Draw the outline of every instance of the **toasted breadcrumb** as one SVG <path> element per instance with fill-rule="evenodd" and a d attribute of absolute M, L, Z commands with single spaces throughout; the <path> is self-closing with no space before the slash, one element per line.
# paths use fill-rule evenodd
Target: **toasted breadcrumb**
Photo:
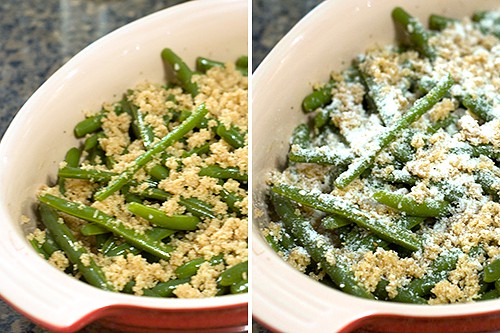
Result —
<path fill-rule="evenodd" d="M 216 218 L 202 218 L 195 231 L 179 231 L 163 241 L 174 247 L 169 260 L 152 261 L 142 254 L 127 253 L 109 257 L 96 247 L 96 237 L 84 237 L 79 230 L 89 222 L 63 214 L 64 222 L 70 226 L 79 241 L 76 246 L 89 252 L 79 256 L 83 265 L 88 266 L 94 260 L 102 269 L 106 278 L 118 292 L 133 280 L 132 292 L 138 295 L 160 283 L 176 279 L 175 269 L 194 259 L 201 258 L 208 260 L 217 255 L 222 255 L 225 262 L 215 265 L 206 262 L 200 266 L 196 275 L 191 278 L 191 282 L 178 286 L 174 293 L 177 297 L 188 298 L 211 297 L 218 293 L 217 279 L 224 270 L 248 259 L 248 203 L 247 190 L 241 187 L 239 182 L 231 179 L 220 183 L 219 179 L 198 175 L 201 168 L 211 165 L 240 168 L 241 172 L 248 172 L 248 153 L 247 146 L 235 149 L 217 136 L 212 129 L 220 122 L 229 128 L 236 127 L 244 133 L 248 128 L 248 80 L 229 62 L 225 67 L 209 69 L 205 75 L 196 75 L 192 78 L 199 86 L 200 94 L 194 98 L 178 87 L 168 88 L 156 83 L 146 82 L 140 84 L 127 93 L 126 99 L 142 113 L 145 125 L 150 127 L 155 135 L 154 144 L 180 124 L 175 115 L 192 110 L 204 102 L 210 114 L 209 127 L 193 130 L 182 139 L 167 148 L 165 157 L 157 157 L 145 167 L 134 174 L 130 190 L 139 193 L 148 189 L 150 182 L 158 182 L 158 188 L 169 193 L 172 197 L 160 203 L 147 200 L 143 203 L 161 210 L 168 215 L 189 214 L 179 200 L 194 198 L 210 205 Z M 91 152 L 83 152 L 81 169 L 108 171 L 118 175 L 128 168 L 147 148 L 142 140 L 131 141 L 129 133 L 133 118 L 126 112 L 114 112 L 120 109 L 120 103 L 104 103 L 103 108 L 105 115 L 102 119 L 103 134 L 98 143 L 104 154 L 93 163 L 88 160 Z M 102 201 L 94 201 L 92 197 L 101 184 L 83 179 L 64 179 L 64 187 L 43 185 L 37 195 L 48 193 L 93 207 L 115 218 L 118 222 L 142 235 L 154 227 L 149 221 L 133 214 L 127 208 L 128 202 L 123 193 L 117 192 Z M 242 214 L 233 213 L 220 195 L 222 188 L 240 197 L 242 201 L 235 203 Z M 57 251 L 48 259 L 51 264 L 64 271 L 70 264 L 63 251 Z M 170 170 L 168 176 L 160 181 L 152 179 L 147 170 L 158 164 Z M 37 229 L 27 237 L 42 243 L 45 239 L 45 231 Z M 209 154 L 186 154 L 191 150 L 209 143 Z M 80 278 L 80 274 L 75 267 L 74 275 Z M 98 113 L 85 112 L 89 115 Z M 60 168 L 67 164 L 62 162 Z"/>

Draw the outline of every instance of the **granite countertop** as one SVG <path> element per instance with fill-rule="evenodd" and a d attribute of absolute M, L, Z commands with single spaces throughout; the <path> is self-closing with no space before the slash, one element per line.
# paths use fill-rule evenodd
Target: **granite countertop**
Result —
<path fill-rule="evenodd" d="M 0 140 L 15 114 L 40 85 L 75 54 L 94 41 L 117 28 L 146 15 L 167 7 L 183 2 L 184 0 L 50 0 L 39 1 L 34 0 L 2 0 L 0 7 Z M 253 68 L 254 70 L 280 38 L 287 33 L 292 26 L 320 2 L 320 0 L 252 0 L 253 12 L 252 26 Z M 13 332 L 17 333 L 34 332 L 42 333 L 46 331 L 15 311 L 4 302 L 0 300 L 0 332 Z M 252 326 L 254 332 L 268 332 L 255 321 Z M 80 331 L 85 333 L 98 331 L 104 333 L 102 329 L 90 326 Z"/>

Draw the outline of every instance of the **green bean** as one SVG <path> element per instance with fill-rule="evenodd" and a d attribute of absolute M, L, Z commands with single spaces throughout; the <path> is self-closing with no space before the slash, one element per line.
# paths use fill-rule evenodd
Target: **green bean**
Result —
<path fill-rule="evenodd" d="M 289 154 L 289 160 L 293 162 L 300 163 L 314 163 L 319 164 L 341 166 L 345 166 L 352 162 L 354 158 L 353 154 L 349 151 L 326 151 L 321 149 L 315 148 L 310 148 L 308 149 L 292 149 Z"/>
<path fill-rule="evenodd" d="M 191 214 L 200 218 L 209 218 L 211 219 L 216 217 L 212 210 L 213 207 L 209 204 L 203 201 L 193 197 L 189 198 L 185 198 L 181 197 L 178 202 L 188 210 Z M 136 194 L 145 198 L 160 200 L 166 201 L 172 198 L 172 194 L 156 188 L 150 188 L 146 190 Z"/>
<path fill-rule="evenodd" d="M 384 86 L 376 82 L 374 78 L 364 71 L 360 69 L 359 72 L 363 83 L 367 91 L 365 96 L 368 100 L 369 104 L 379 116 L 385 126 L 388 126 L 392 124 L 400 112 L 395 108 L 388 108 L 387 105 L 395 104 L 394 103 L 395 96 L 384 92 Z"/>
<path fill-rule="evenodd" d="M 299 125 L 294 129 L 290 140 L 290 144 L 299 146 L 301 148 L 307 148 L 311 146 L 311 132 L 309 126 L 304 123 Z"/>
<path fill-rule="evenodd" d="M 151 223 L 158 226 L 165 228 L 176 230 L 195 230 L 197 226 L 200 221 L 198 217 L 194 216 L 186 215 L 177 215 L 169 216 L 164 212 L 158 209 L 138 203 L 134 202 L 128 204 L 127 209 L 134 214 L 143 218 L 147 220 Z"/>
<path fill-rule="evenodd" d="M 382 239 L 378 236 L 370 232 L 366 233 L 366 230 L 362 229 L 358 227 L 355 227 L 348 233 L 344 237 L 343 244 L 353 250 L 357 251 L 361 249 L 365 251 L 373 251 L 379 247 L 386 249 L 388 249 L 390 242 Z"/>
<path fill-rule="evenodd" d="M 176 288 L 180 285 L 185 284 L 190 282 L 190 278 L 186 278 L 182 279 L 178 279 L 172 280 L 165 282 L 161 282 L 152 288 L 143 290 L 143 295 L 147 296 L 156 297 L 170 297 L 174 296 L 174 292 Z"/>
<path fill-rule="evenodd" d="M 352 224 L 352 221 L 349 220 L 343 217 L 335 215 L 328 215 L 323 218 L 322 217 L 321 223 L 322 227 L 328 230 L 333 230 Z"/>
<path fill-rule="evenodd" d="M 244 199 L 243 198 L 233 193 L 226 190 L 226 189 L 222 188 L 219 194 L 221 198 L 228 206 L 229 210 L 238 214 L 239 215 L 241 215 L 241 211 L 239 207 L 235 204 L 242 201 Z"/>
<path fill-rule="evenodd" d="M 362 156 L 357 158 L 352 162 L 347 171 L 343 172 L 335 181 L 335 185 L 340 188 L 344 188 L 363 173 L 367 169 L 372 165 L 377 155 L 406 128 L 418 119 L 444 97 L 453 84 L 453 80 L 449 74 L 445 78 L 438 83 L 429 93 L 416 101 L 412 106 L 401 118 L 396 121 L 388 128 L 375 137 L 371 142 L 373 145 L 367 153 Z"/>
<path fill-rule="evenodd" d="M 128 253 L 137 254 L 141 253 L 141 249 L 127 243 L 116 244 L 116 242 L 114 242 L 108 246 L 104 254 L 107 256 L 116 256 L 125 255 Z M 173 230 L 164 228 L 156 227 L 145 232 L 146 236 L 155 241 L 160 241 L 167 237 L 172 235 L 177 231 Z"/>
<path fill-rule="evenodd" d="M 233 126 L 229 129 L 226 128 L 223 124 L 219 124 L 216 129 L 216 133 L 229 144 L 235 149 L 244 147 L 245 145 L 245 135 L 241 133 L 237 127 Z"/>
<path fill-rule="evenodd" d="M 100 131 L 100 132 L 95 133 L 86 138 L 86 139 L 83 146 L 84 151 L 89 151 L 94 148 L 99 144 L 99 140 L 100 138 L 104 138 L 105 136 L 104 132 Z"/>
<path fill-rule="evenodd" d="M 236 67 L 236 69 L 240 71 L 244 76 L 248 76 L 248 56 L 244 55 L 239 57 L 238 57 L 235 63 Z"/>
<path fill-rule="evenodd" d="M 65 161 L 67 166 L 70 167 L 78 167 L 80 162 L 81 154 L 81 152 L 79 148 L 73 147 L 68 150 L 65 156 Z M 66 191 L 65 186 L 65 178 L 58 175 L 59 179 L 58 180 L 59 189 L 62 194 L 65 194 Z"/>
<path fill-rule="evenodd" d="M 470 95 L 466 95 L 461 98 L 462 104 L 469 110 L 484 121 L 488 122 L 489 121 L 493 120 L 497 117 L 494 112 L 493 107 L 488 101 L 485 97 L 479 96 L 475 98 Z"/>
<path fill-rule="evenodd" d="M 193 114 L 189 118 L 174 129 L 148 150 L 135 159 L 131 165 L 115 179 L 111 181 L 106 187 L 98 191 L 94 196 L 95 199 L 99 201 L 103 200 L 124 186 L 136 172 L 149 162 L 157 155 L 163 152 L 168 147 L 180 139 L 186 134 L 193 129 L 208 112 L 208 111 L 202 103 Z"/>
<path fill-rule="evenodd" d="M 389 296 L 387 291 L 386 289 L 389 284 L 389 282 L 387 279 L 383 278 L 382 278 L 377 285 L 375 290 L 373 293 L 377 300 L 389 300 Z"/>
<path fill-rule="evenodd" d="M 92 133 L 100 129 L 102 125 L 102 119 L 106 116 L 104 112 L 102 112 L 98 114 L 87 118 L 81 121 L 75 126 L 74 130 L 74 134 L 76 138 L 81 138 L 88 134 Z"/>
<path fill-rule="evenodd" d="M 499 194 L 500 192 L 500 177 L 496 175 L 490 170 L 479 170 L 474 173 L 474 178 L 476 183 L 480 184 L 482 188 L 485 193 L 492 196 L 493 200 L 498 201 L 500 198 Z"/>
<path fill-rule="evenodd" d="M 328 213 L 339 215 L 351 220 L 358 225 L 369 230 L 383 239 L 396 244 L 413 251 L 419 250 L 422 246 L 420 237 L 404 228 L 394 224 L 392 226 L 372 218 L 370 215 L 356 207 L 352 204 L 332 195 L 316 192 L 308 192 L 299 188 L 289 185 L 281 184 L 273 186 L 272 191 L 302 204 L 319 210 Z"/>
<path fill-rule="evenodd" d="M 230 286 L 230 293 L 232 294 L 236 294 L 247 293 L 248 291 L 248 279 L 243 279 L 240 281 L 235 283 Z"/>
<path fill-rule="evenodd" d="M 183 153 L 182 156 L 184 158 L 191 156 L 195 154 L 199 156 L 206 155 L 207 155 L 210 153 L 210 149 L 211 143 L 209 142 L 206 143 L 198 147 L 192 149 Z"/>
<path fill-rule="evenodd" d="M 133 288 L 135 285 L 136 284 L 134 280 L 129 280 L 131 281 L 127 282 L 121 291 L 121 292 L 129 294 L 133 294 L 134 293 Z"/>
<path fill-rule="evenodd" d="M 413 251 L 420 249 L 422 245 L 420 237 L 414 234 L 409 231 L 394 224 L 390 225 L 374 219 L 368 214 L 352 204 L 332 195 L 318 192 L 308 192 L 294 186 L 282 184 L 273 186 L 272 191 L 302 204 L 327 213 L 336 214 L 346 218 L 352 221 L 358 225 L 369 230 L 383 239 L 396 244 Z"/>
<path fill-rule="evenodd" d="M 131 112 L 133 123 L 137 128 L 139 138 L 141 138 L 145 147 L 148 148 L 152 145 L 155 138 L 153 130 L 150 126 L 146 124 L 145 120 L 145 116 L 139 108 L 129 101 L 126 101 Z"/>
<path fill-rule="evenodd" d="M 213 60 L 203 57 L 196 57 L 196 70 L 202 73 L 206 73 L 210 69 L 214 67 L 225 67 L 225 64 L 222 62 Z M 248 56 L 241 56 L 235 61 L 235 66 L 238 71 L 242 73 L 242 75 L 247 76 L 248 74 Z"/>
<path fill-rule="evenodd" d="M 457 154 L 465 154 L 469 155 L 473 157 L 479 157 L 483 155 L 488 157 L 494 161 L 500 161 L 500 150 L 494 147 L 490 144 L 470 145 L 469 143 L 463 142 L 461 146 L 457 147 L 450 148 L 450 153 Z"/>
<path fill-rule="evenodd" d="M 481 295 L 478 300 L 480 301 L 496 299 L 500 297 L 500 294 L 497 289 L 493 289 L 489 291 L 482 294 Z"/>
<path fill-rule="evenodd" d="M 215 165 L 209 165 L 211 166 L 204 167 L 200 169 L 199 174 L 201 176 L 206 176 L 215 178 L 220 179 L 232 179 L 244 182 L 248 182 L 248 177 L 247 173 L 242 173 L 238 168 L 232 167 L 223 168 L 219 166 Z"/>
<path fill-rule="evenodd" d="M 132 245 L 165 260 L 170 259 L 170 253 L 173 249 L 172 247 L 153 240 L 145 234 L 141 234 L 127 227 L 120 221 L 92 207 L 70 201 L 48 194 L 44 194 L 39 197 L 40 201 L 58 210 L 70 215 L 98 224 L 117 235 L 123 238 Z"/>
<path fill-rule="evenodd" d="M 458 22 L 456 19 L 451 18 L 435 14 L 433 14 L 429 16 L 429 29 L 437 31 L 441 31 L 448 27 L 448 26 Z"/>
<path fill-rule="evenodd" d="M 404 170 L 394 170 L 390 173 L 388 174 L 387 175 L 385 171 L 374 173 L 371 174 L 376 178 L 382 180 L 388 183 L 392 183 L 409 185 L 412 186 L 416 184 L 419 179 L 418 177 L 414 176 L 408 172 L 409 171 L 402 169 Z"/>
<path fill-rule="evenodd" d="M 162 59 L 171 66 L 180 84 L 185 91 L 189 93 L 194 97 L 198 94 L 198 87 L 196 83 L 192 81 L 193 72 L 191 70 L 181 58 L 177 55 L 169 48 L 162 49 L 161 55 Z"/>
<path fill-rule="evenodd" d="M 213 266 L 223 262 L 223 255 L 218 255 L 213 257 L 207 261 L 203 257 L 194 259 L 180 266 L 174 271 L 177 277 L 177 278 L 181 279 L 191 277 L 197 273 L 200 267 L 203 263 L 208 262 Z"/>
<path fill-rule="evenodd" d="M 244 261 L 234 265 L 222 272 L 218 279 L 218 283 L 222 286 L 230 286 L 235 283 L 240 281 L 243 276 L 247 276 L 248 272 L 248 261 Z"/>
<path fill-rule="evenodd" d="M 290 200 L 271 192 L 271 199 L 274 209 L 287 229 L 292 233 L 307 251 L 313 260 L 321 264 L 321 266 L 330 277 L 337 287 L 346 292 L 363 298 L 374 299 L 373 295 L 366 290 L 356 279 L 353 274 L 346 265 L 339 260 L 341 258 L 335 258 L 334 248 L 326 238 L 316 232 L 308 221 L 296 213 L 295 208 Z"/>
<path fill-rule="evenodd" d="M 500 39 L 500 17 L 496 16 L 490 11 L 477 11 L 472 15 L 472 20 L 478 24 L 479 28 L 483 34 L 493 34 L 496 38 Z"/>
<path fill-rule="evenodd" d="M 441 128 L 445 129 L 449 126 L 456 123 L 460 117 L 457 113 L 450 113 L 448 116 L 431 124 L 427 129 L 427 134 L 431 135 L 437 132 Z"/>
<path fill-rule="evenodd" d="M 58 175 L 59 177 L 75 179 L 82 179 L 89 180 L 93 182 L 105 182 L 110 180 L 114 176 L 117 174 L 112 172 L 102 170 L 92 169 L 84 169 L 75 167 L 65 166 L 58 170 Z"/>
<path fill-rule="evenodd" d="M 50 258 L 50 255 L 45 251 L 43 249 L 40 243 L 34 238 L 33 238 L 29 240 L 29 242 L 35 251 L 43 257 L 43 258 L 48 259 Z"/>
<path fill-rule="evenodd" d="M 67 166 L 74 167 L 78 167 L 80 161 L 81 155 L 81 150 L 75 147 L 73 147 L 68 150 L 65 156 L 65 161 Z"/>
<path fill-rule="evenodd" d="M 392 12 L 392 16 L 395 22 L 401 25 L 408 36 L 411 44 L 419 53 L 428 58 L 432 60 L 436 57 L 436 53 L 432 46 L 429 45 L 429 34 L 420 22 L 400 7 L 395 7 Z"/>
<path fill-rule="evenodd" d="M 408 285 L 399 289 L 398 294 L 393 300 L 395 301 L 407 303 L 422 303 L 422 297 L 426 296 L 430 293 L 432 288 L 439 282 L 447 278 L 449 272 L 455 269 L 458 258 L 461 253 L 460 251 L 451 251 L 441 255 L 433 261 L 427 273 L 421 278 L 412 280 Z M 427 301 L 423 300 L 427 303 Z"/>
<path fill-rule="evenodd" d="M 331 90 L 336 86 L 336 82 L 332 79 L 325 84 L 325 85 L 306 96 L 302 102 L 302 108 L 304 112 L 308 113 L 326 105 L 331 102 L 332 98 Z"/>
<path fill-rule="evenodd" d="M 72 232 L 66 224 L 60 222 L 56 210 L 41 202 L 39 209 L 42 222 L 49 231 L 60 248 L 64 251 L 71 263 L 77 266 L 79 271 L 88 283 L 99 288 L 106 290 L 114 290 L 114 288 L 106 279 L 104 274 L 91 257 L 87 257 L 85 264 L 82 262 L 81 257 L 88 254 L 84 248 L 79 244 Z"/>
<path fill-rule="evenodd" d="M 330 110 L 325 108 L 320 108 L 316 113 L 314 119 L 314 128 L 318 129 L 322 128 L 328 124 L 331 118 L 330 117 Z"/>
<path fill-rule="evenodd" d="M 407 195 L 385 191 L 378 191 L 373 194 L 373 198 L 379 202 L 390 207 L 401 211 L 413 216 L 428 217 L 436 217 L 445 215 L 450 211 L 450 206 L 448 202 L 444 200 L 435 200 L 427 198 L 421 203 Z"/>
<path fill-rule="evenodd" d="M 50 232 L 50 230 L 46 229 L 45 240 L 43 244 L 42 243 L 42 248 L 49 256 L 53 254 L 55 252 L 61 250 L 61 247 L 55 242 L 54 238 Z"/>
<path fill-rule="evenodd" d="M 210 69 L 214 67 L 224 67 L 224 63 L 206 58 L 204 57 L 197 57 L 196 60 L 196 70 L 202 73 L 205 73 Z"/>
<path fill-rule="evenodd" d="M 93 236 L 103 234 L 105 234 L 109 232 L 107 229 L 99 225 L 91 223 L 90 223 L 83 225 L 80 230 L 81 233 L 85 236 Z"/>
<path fill-rule="evenodd" d="M 149 169 L 148 171 L 147 169 L 148 174 L 155 180 L 160 181 L 169 177 L 170 171 L 169 169 L 162 165 L 158 164 Z"/>
<path fill-rule="evenodd" d="M 414 129 L 403 130 L 399 139 L 389 146 L 391 152 L 397 160 L 402 163 L 406 163 L 414 159 L 416 150 L 411 143 L 415 134 L 418 133 Z"/>
<path fill-rule="evenodd" d="M 500 258 L 496 258 L 498 259 L 493 260 L 488 264 L 484 267 L 484 276 L 483 280 L 486 282 L 493 282 L 499 279 L 500 279 Z"/>

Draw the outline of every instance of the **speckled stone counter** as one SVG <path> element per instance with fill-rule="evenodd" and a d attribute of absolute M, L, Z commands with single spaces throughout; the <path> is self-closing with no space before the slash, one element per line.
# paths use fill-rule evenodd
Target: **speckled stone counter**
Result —
<path fill-rule="evenodd" d="M 253 0 L 252 9 L 252 64 L 254 71 L 268 53 L 285 34 L 302 18 L 311 10 L 323 1 L 321 0 Z"/>
<path fill-rule="evenodd" d="M 15 114 L 39 86 L 53 73 L 79 51 L 94 41 L 117 28 L 137 19 L 164 8 L 183 2 L 183 0 L 22 0 L 1 0 L 0 5 L 0 137 L 1 138 Z M 19 314 L 4 302 L 0 300 L 0 332 L 10 333 L 47 332 Z M 106 332 L 102 328 L 88 327 L 80 332 Z"/>

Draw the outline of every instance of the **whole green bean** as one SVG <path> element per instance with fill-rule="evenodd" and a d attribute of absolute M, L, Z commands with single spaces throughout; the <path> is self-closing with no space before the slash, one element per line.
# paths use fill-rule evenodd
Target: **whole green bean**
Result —
<path fill-rule="evenodd" d="M 236 67 L 236 69 L 240 71 L 244 76 L 248 76 L 248 56 L 244 55 L 239 57 L 238 57 L 235 63 Z"/>
<path fill-rule="evenodd" d="M 364 155 L 357 158 L 352 162 L 347 171 L 343 172 L 335 181 L 335 185 L 340 188 L 344 188 L 360 175 L 372 165 L 377 155 L 406 128 L 422 116 L 426 112 L 442 99 L 454 83 L 452 77 L 448 74 L 445 78 L 440 81 L 436 86 L 432 88 L 430 92 L 415 102 L 412 106 L 401 118 L 396 121 L 388 128 L 375 137 L 371 142 L 372 146 Z"/>
<path fill-rule="evenodd" d="M 113 291 L 114 287 L 107 281 L 104 274 L 100 268 L 91 257 L 86 258 L 87 262 L 83 263 L 81 259 L 82 255 L 88 255 L 84 247 L 80 246 L 72 232 L 66 224 L 59 222 L 59 216 L 56 211 L 56 210 L 41 202 L 39 209 L 42 222 L 49 231 L 58 245 L 66 254 L 71 263 L 77 266 L 79 271 L 84 277 L 87 282 L 92 285 L 105 290 L 109 290 Z"/>
<path fill-rule="evenodd" d="M 128 203 L 127 209 L 134 214 L 143 218 L 147 220 L 151 223 L 158 226 L 169 229 L 176 230 L 195 230 L 200 220 L 197 216 L 183 215 L 177 215 L 169 216 L 164 212 L 158 209 L 135 202 Z"/>
<path fill-rule="evenodd" d="M 85 236 L 93 236 L 103 234 L 105 234 L 109 232 L 107 229 L 102 227 L 102 226 L 92 223 L 88 223 L 88 224 L 83 225 L 80 230 L 81 233 Z"/>
<path fill-rule="evenodd" d="M 235 283 L 230 286 L 230 293 L 232 294 L 236 294 L 247 293 L 248 291 L 248 279 L 243 279 L 240 281 Z"/>
<path fill-rule="evenodd" d="M 297 187 L 289 185 L 282 184 L 273 186 L 272 191 L 304 205 L 317 209 L 324 212 L 339 215 L 351 220 L 361 227 L 368 229 L 383 239 L 396 244 L 413 251 L 420 249 L 422 245 L 420 237 L 406 229 L 394 224 L 390 225 L 379 221 L 373 218 L 363 211 L 356 207 L 352 204 L 332 195 L 316 192 L 308 192 Z"/>
<path fill-rule="evenodd" d="M 214 67 L 224 67 L 224 63 L 219 61 L 212 60 L 204 57 L 197 57 L 195 63 L 196 61 L 196 70 L 202 73 L 205 73 L 210 69 Z"/>
<path fill-rule="evenodd" d="M 400 7 L 395 7 L 392 12 L 392 16 L 395 22 L 399 23 L 401 25 L 408 35 L 411 43 L 414 48 L 421 54 L 426 57 L 432 60 L 436 57 L 436 52 L 433 47 L 429 43 L 429 34 L 420 22 Z"/>
<path fill-rule="evenodd" d="M 232 167 L 223 168 L 219 166 L 215 165 L 209 165 L 211 166 L 204 167 L 200 169 L 199 174 L 201 176 L 206 176 L 215 178 L 220 179 L 232 179 L 240 181 L 247 182 L 248 180 L 248 173 L 242 173 L 238 168 Z"/>
<path fill-rule="evenodd" d="M 496 258 L 498 259 L 493 260 L 487 265 L 484 268 L 484 278 L 483 278 L 485 282 L 493 282 L 499 279 L 500 279 L 500 258 Z"/>
<path fill-rule="evenodd" d="M 336 215 L 328 215 L 321 219 L 321 224 L 325 229 L 329 230 L 333 230 L 352 224 L 352 221 L 349 220 L 343 217 Z"/>
<path fill-rule="evenodd" d="M 247 276 L 248 272 L 248 261 L 245 261 L 234 265 L 222 272 L 218 279 L 218 283 L 222 286 L 230 286 L 235 283 L 240 281 L 241 280 L 243 276 Z"/>
<path fill-rule="evenodd" d="M 112 242 L 106 249 L 104 252 L 105 255 L 110 257 L 115 256 L 126 255 L 127 253 L 138 254 L 142 252 L 141 249 L 127 243 L 116 244 L 116 242 Z M 145 232 L 146 236 L 155 241 L 160 241 L 167 237 L 173 235 L 176 231 L 174 230 L 156 227 Z"/>
<path fill-rule="evenodd" d="M 336 86 L 336 82 L 332 79 L 333 80 L 328 81 L 325 85 L 306 96 L 302 102 L 302 108 L 304 112 L 308 113 L 313 111 L 330 103 L 332 99 L 332 95 L 331 93 L 332 89 Z"/>
<path fill-rule="evenodd" d="M 394 193 L 382 190 L 374 193 L 372 198 L 383 204 L 406 213 L 413 216 L 428 217 L 436 217 L 445 215 L 450 211 L 450 206 L 448 202 L 444 200 L 435 200 L 427 198 L 422 202 L 418 202 L 410 196 L 398 193 Z"/>
<path fill-rule="evenodd" d="M 356 279 L 347 266 L 335 258 L 333 247 L 328 240 L 316 232 L 308 221 L 301 216 L 297 214 L 295 208 L 290 200 L 271 192 L 271 199 L 274 209 L 287 229 L 293 234 L 307 251 L 313 260 L 321 264 L 321 266 L 330 277 L 337 287 L 344 291 L 353 295 L 370 299 L 374 298 Z M 326 258 L 330 258 L 334 257 L 334 263 Z"/>
<path fill-rule="evenodd" d="M 157 155 L 163 152 L 168 147 L 180 139 L 195 127 L 205 116 L 209 112 L 202 103 L 191 116 L 178 126 L 171 131 L 157 143 L 144 153 L 137 157 L 131 165 L 115 179 L 114 179 L 104 188 L 99 190 L 94 196 L 95 199 L 99 201 L 103 200 L 124 186 L 136 172 L 149 162 Z"/>
<path fill-rule="evenodd" d="M 174 296 L 174 292 L 177 287 L 182 284 L 190 283 L 190 278 L 185 278 L 183 279 L 178 279 L 172 280 L 165 282 L 161 282 L 152 288 L 143 290 L 143 295 L 147 296 L 156 297 L 170 297 Z"/>
<path fill-rule="evenodd" d="M 197 273 L 200 267 L 203 263 L 208 262 L 213 266 L 223 262 L 223 255 L 218 255 L 213 257 L 207 261 L 203 257 L 194 259 L 180 266 L 174 271 L 176 275 L 179 279 L 191 277 Z"/>
<path fill-rule="evenodd" d="M 349 151 L 345 152 L 335 151 L 326 151 L 319 149 L 312 148 L 308 149 L 301 149 L 295 150 L 291 150 L 288 156 L 290 161 L 300 163 L 311 163 L 327 165 L 345 166 L 352 162 L 354 158 L 353 154 Z"/>
<path fill-rule="evenodd" d="M 104 182 L 108 181 L 117 174 L 109 171 L 93 169 L 84 169 L 75 167 L 65 166 L 58 170 L 58 176 L 60 177 L 74 179 L 82 179 L 89 180 L 93 182 Z"/>
<path fill-rule="evenodd" d="M 68 150 L 65 156 L 65 161 L 67 166 L 70 167 L 78 167 L 80 162 L 81 156 L 81 150 L 75 147 L 73 147 Z M 59 189 L 62 194 L 65 194 L 66 190 L 65 185 L 65 178 L 58 175 L 58 181 Z"/>
<path fill-rule="evenodd" d="M 311 146 L 311 131 L 308 125 L 304 123 L 299 125 L 294 129 L 290 139 L 290 143 L 293 147 L 293 145 L 297 145 L 301 148 L 307 148 Z"/>
<path fill-rule="evenodd" d="M 423 297 L 428 295 L 436 284 L 442 280 L 447 278 L 448 275 L 451 270 L 455 269 L 458 258 L 461 253 L 460 251 L 449 251 L 449 252 L 441 254 L 431 265 L 427 273 L 421 278 L 412 280 L 408 285 L 398 289 L 398 295 L 392 300 L 394 301 L 408 303 L 428 303 Z"/>
<path fill-rule="evenodd" d="M 141 234 L 132 229 L 124 226 L 122 222 L 92 207 L 69 201 L 65 199 L 54 196 L 50 194 L 44 194 L 38 197 L 40 201 L 58 210 L 73 216 L 98 224 L 124 239 L 132 245 L 137 247 L 158 257 L 167 260 L 170 258 L 170 253 L 173 249 L 172 247 L 157 241 L 153 240 L 145 234 Z"/>
<path fill-rule="evenodd" d="M 470 95 L 466 95 L 461 98 L 462 104 L 473 113 L 484 121 L 488 122 L 495 119 L 496 117 L 492 106 L 485 97 L 479 96 L 475 98 Z"/>
<path fill-rule="evenodd" d="M 233 126 L 229 129 L 226 128 L 223 124 L 219 124 L 216 129 L 216 133 L 229 144 L 235 149 L 244 147 L 245 145 L 245 135 L 241 133 L 237 127 Z"/>
<path fill-rule="evenodd" d="M 169 48 L 162 49 L 161 55 L 162 59 L 171 66 L 180 84 L 185 91 L 189 93 L 194 97 L 198 94 L 198 87 L 196 83 L 192 81 L 193 72 L 191 70 L 183 60 Z"/>
<path fill-rule="evenodd" d="M 98 114 L 87 118 L 81 121 L 75 126 L 74 130 L 74 134 L 76 138 L 81 138 L 85 136 L 87 134 L 92 133 L 100 129 L 102 125 L 102 119 L 106 116 L 104 112 L 102 112 Z"/>

